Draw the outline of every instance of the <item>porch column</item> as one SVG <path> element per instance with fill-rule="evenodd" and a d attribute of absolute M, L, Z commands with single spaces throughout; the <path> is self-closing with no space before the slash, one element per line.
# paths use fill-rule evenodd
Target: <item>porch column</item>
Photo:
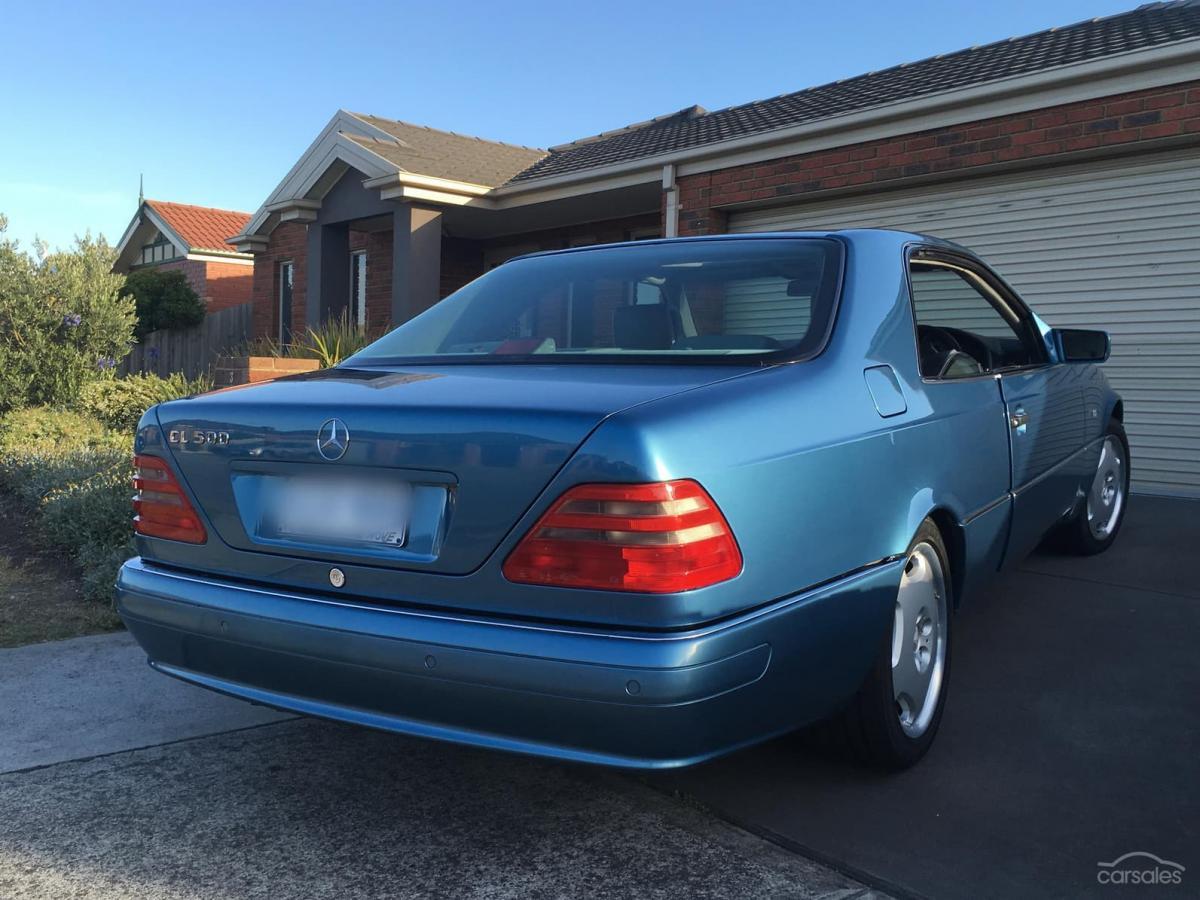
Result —
<path fill-rule="evenodd" d="M 325 225 L 313 224 L 308 227 L 307 240 L 307 270 L 306 323 L 314 326 L 329 318 L 341 315 L 348 308 L 350 284 L 349 231 L 348 224 Z"/>
<path fill-rule="evenodd" d="M 391 317 L 393 325 L 399 325 L 433 305 L 439 299 L 440 289 L 441 236 L 442 226 L 440 211 L 403 205 L 396 209 L 393 219 L 393 240 Z"/>

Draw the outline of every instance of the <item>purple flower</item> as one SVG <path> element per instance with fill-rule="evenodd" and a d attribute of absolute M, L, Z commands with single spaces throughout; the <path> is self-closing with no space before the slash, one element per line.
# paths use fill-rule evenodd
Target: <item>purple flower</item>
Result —
<path fill-rule="evenodd" d="M 160 352 L 157 347 L 152 347 L 147 349 L 147 355 L 150 361 L 155 361 L 159 358 Z"/>
<path fill-rule="evenodd" d="M 63 325 L 74 328 L 79 326 L 82 322 L 82 318 L 81 314 L 75 313 L 70 313 L 63 316 Z"/>
<path fill-rule="evenodd" d="M 114 358 L 108 357 L 102 357 L 98 359 L 96 364 L 98 369 L 104 370 L 114 368 L 118 362 Z"/>

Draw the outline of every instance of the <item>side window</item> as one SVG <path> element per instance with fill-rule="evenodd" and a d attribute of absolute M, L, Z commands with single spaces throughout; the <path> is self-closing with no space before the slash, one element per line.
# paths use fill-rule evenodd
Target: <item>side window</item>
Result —
<path fill-rule="evenodd" d="M 964 271 L 936 263 L 914 262 L 910 264 L 910 281 L 921 373 L 923 377 L 936 378 L 970 377 L 1035 363 L 1039 358 L 1031 347 L 1015 311 L 999 308 L 996 301 L 982 285 Z"/>

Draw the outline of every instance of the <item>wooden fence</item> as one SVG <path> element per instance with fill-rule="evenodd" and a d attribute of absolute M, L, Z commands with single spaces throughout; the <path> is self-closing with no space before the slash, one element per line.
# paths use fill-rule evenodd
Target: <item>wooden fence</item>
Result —
<path fill-rule="evenodd" d="M 201 325 L 187 329 L 154 331 L 145 336 L 122 362 L 118 370 L 121 374 L 152 373 L 164 377 L 179 372 L 192 379 L 207 373 L 219 357 L 237 349 L 250 338 L 252 327 L 252 304 L 247 303 L 207 314 Z"/>

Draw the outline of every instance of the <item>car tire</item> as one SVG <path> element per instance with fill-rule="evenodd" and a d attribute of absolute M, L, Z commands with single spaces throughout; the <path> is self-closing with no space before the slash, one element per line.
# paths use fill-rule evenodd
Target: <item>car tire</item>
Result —
<path fill-rule="evenodd" d="M 1096 471 L 1085 495 L 1080 509 L 1059 531 L 1057 544 L 1065 551 L 1079 555 L 1094 555 L 1104 552 L 1113 544 L 1123 522 L 1128 502 L 1131 466 L 1128 440 L 1121 422 L 1113 418 L 1108 425 Z"/>
<path fill-rule="evenodd" d="M 929 749 L 938 731 L 946 700 L 950 668 L 951 627 L 954 604 L 953 583 L 946 546 L 938 527 L 930 520 L 925 520 L 910 544 L 897 595 L 892 624 L 885 632 L 870 671 L 855 696 L 839 715 L 817 727 L 811 737 L 824 752 L 844 752 L 873 767 L 893 771 L 904 770 L 919 761 Z M 906 663 L 916 664 L 926 650 L 926 668 L 919 675 L 929 672 L 928 683 L 934 695 L 915 700 L 901 689 L 905 680 Z"/>

